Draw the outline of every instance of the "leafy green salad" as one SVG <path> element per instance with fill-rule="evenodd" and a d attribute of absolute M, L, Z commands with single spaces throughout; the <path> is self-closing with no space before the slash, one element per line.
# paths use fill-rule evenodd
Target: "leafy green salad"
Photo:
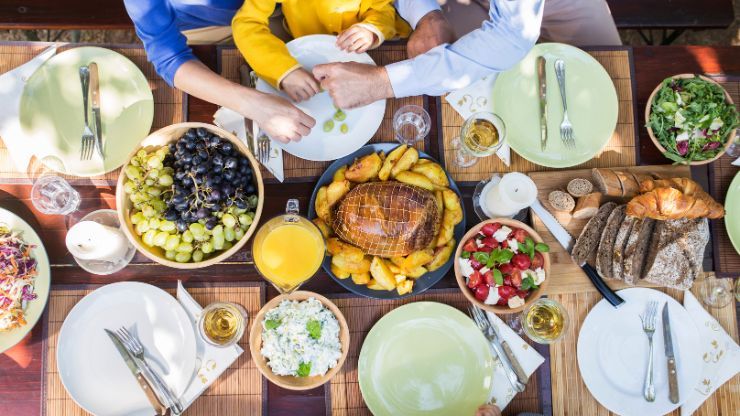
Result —
<path fill-rule="evenodd" d="M 686 163 L 711 159 L 723 150 L 731 133 L 739 124 L 737 111 L 733 104 L 726 102 L 724 91 L 720 86 L 695 76 L 694 78 L 678 79 L 667 78 L 662 82 L 662 86 L 653 99 L 648 124 L 657 139 L 666 150 L 665 156 L 677 163 Z"/>

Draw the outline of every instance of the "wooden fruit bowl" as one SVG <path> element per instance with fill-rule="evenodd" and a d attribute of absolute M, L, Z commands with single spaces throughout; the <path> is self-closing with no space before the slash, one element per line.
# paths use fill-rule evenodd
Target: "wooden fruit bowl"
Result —
<path fill-rule="evenodd" d="M 260 372 L 271 382 L 280 387 L 291 390 L 308 390 L 321 386 L 333 378 L 340 370 L 348 354 L 350 343 L 350 335 L 346 319 L 336 305 L 328 299 L 316 293 L 307 291 L 297 291 L 289 294 L 279 295 L 264 305 L 254 318 L 249 337 L 249 345 L 252 358 Z M 319 301 L 334 314 L 338 321 L 340 327 L 339 336 L 342 352 L 336 366 L 330 369 L 322 376 L 305 377 L 281 376 L 274 374 L 268 365 L 266 360 L 260 352 L 262 347 L 262 322 L 267 312 L 275 308 L 284 300 L 304 301 L 313 297 Z"/>
<path fill-rule="evenodd" d="M 655 96 L 662 87 L 663 82 L 661 81 L 648 98 L 645 110 L 645 120 L 646 126 L 649 136 L 656 147 L 663 155 L 668 151 L 659 141 L 656 137 L 649 123 L 651 113 L 652 103 Z M 718 159 L 724 155 L 735 140 L 737 130 L 735 128 L 729 135 L 723 149 L 714 157 L 710 159 L 699 161 L 691 161 L 688 165 L 701 165 L 708 164 Z M 692 74 L 680 74 L 670 77 L 672 79 L 689 79 L 697 76 L 703 80 L 717 85 L 721 88 L 725 95 L 726 101 L 730 104 L 735 105 L 729 93 L 717 82 L 705 76 Z"/>
<path fill-rule="evenodd" d="M 221 262 L 234 254 L 244 246 L 257 227 L 263 209 L 264 195 L 264 187 L 259 165 L 245 144 L 234 135 L 222 129 L 210 124 L 191 122 L 186 122 L 167 126 L 151 134 L 143 140 L 137 148 L 130 153 L 117 181 L 116 192 L 116 204 L 119 220 L 124 232 L 136 249 L 150 259 L 165 266 L 180 269 L 196 269 L 206 267 Z M 130 215 L 133 205 L 124 190 L 124 183 L 126 182 L 125 167 L 140 149 L 150 152 L 179 139 L 190 128 L 203 128 L 231 142 L 250 162 L 253 172 L 253 179 L 258 197 L 258 202 L 252 224 L 246 231 L 243 237 L 228 250 L 200 262 L 179 263 L 166 258 L 164 249 L 158 247 L 149 247 L 145 245 L 135 231 L 130 219 Z"/>
<path fill-rule="evenodd" d="M 497 218 L 484 221 L 470 229 L 460 241 L 454 256 L 454 269 L 457 282 L 465 297 L 473 304 L 482 309 L 498 314 L 510 314 L 520 312 L 543 295 L 551 277 L 550 270 L 550 260 L 549 253 L 542 253 L 544 260 L 543 268 L 546 274 L 546 278 L 538 288 L 538 289 L 530 293 L 523 305 L 516 308 L 511 308 L 506 305 L 502 306 L 494 305 L 488 305 L 476 299 L 471 290 L 467 287 L 465 279 L 461 272 L 458 258 L 460 258 L 463 246 L 468 239 L 473 238 L 480 230 L 484 225 L 496 222 L 511 228 L 517 228 L 525 230 L 537 244 L 544 242 L 540 235 L 529 226 L 519 221 L 508 218 Z"/>

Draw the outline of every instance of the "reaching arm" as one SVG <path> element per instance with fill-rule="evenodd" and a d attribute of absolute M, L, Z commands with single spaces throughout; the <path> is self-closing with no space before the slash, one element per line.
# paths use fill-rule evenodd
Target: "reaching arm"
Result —
<path fill-rule="evenodd" d="M 439 46 L 416 58 L 388 65 L 385 69 L 390 80 L 396 98 L 425 94 L 430 95 L 441 95 L 453 90 L 462 88 L 493 72 L 506 70 L 521 60 L 533 46 L 539 36 L 544 0 L 491 0 L 488 19 L 481 28 L 470 33 L 452 44 Z"/>
<path fill-rule="evenodd" d="M 356 24 L 367 29 L 376 34 L 377 40 L 372 46 L 374 48 L 382 44 L 385 40 L 396 36 L 395 19 L 396 12 L 390 0 L 374 0 L 368 2 L 367 6 L 360 10 L 360 18 L 361 22 Z"/>
<path fill-rule="evenodd" d="M 394 6 L 397 12 L 403 19 L 407 21 L 412 28 L 416 29 L 418 23 L 424 16 L 431 12 L 441 10 L 436 0 L 394 0 Z"/>

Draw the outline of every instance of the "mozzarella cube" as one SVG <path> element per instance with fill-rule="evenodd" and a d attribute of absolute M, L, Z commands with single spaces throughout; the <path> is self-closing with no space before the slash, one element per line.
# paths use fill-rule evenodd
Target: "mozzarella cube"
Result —
<path fill-rule="evenodd" d="M 534 278 L 535 282 L 538 286 L 545 280 L 546 276 L 544 269 L 541 267 L 535 270 L 535 273 L 536 277 Z"/>
<path fill-rule="evenodd" d="M 489 305 L 493 305 L 497 304 L 500 298 L 498 291 L 496 288 L 491 288 L 489 291 L 488 296 L 483 303 Z"/>
<path fill-rule="evenodd" d="M 487 272 L 491 270 L 489 268 L 484 266 L 485 267 L 482 267 L 479 271 L 481 275 L 483 275 Z"/>
<path fill-rule="evenodd" d="M 473 274 L 474 270 L 471 264 L 469 259 L 465 259 L 461 257 L 458 260 L 460 267 L 461 272 L 463 276 L 467 278 L 471 276 Z"/>
<path fill-rule="evenodd" d="M 519 249 L 519 244 L 517 240 L 512 238 L 508 240 L 509 249 L 516 253 Z"/>
<path fill-rule="evenodd" d="M 494 233 L 493 238 L 499 242 L 502 242 L 506 240 L 511 232 L 512 232 L 511 228 L 510 228 L 506 226 L 502 226 L 501 228 Z"/>
<path fill-rule="evenodd" d="M 523 299 L 517 295 L 516 295 L 508 299 L 508 306 L 511 308 L 516 308 L 521 306 L 525 303 L 524 299 Z"/>

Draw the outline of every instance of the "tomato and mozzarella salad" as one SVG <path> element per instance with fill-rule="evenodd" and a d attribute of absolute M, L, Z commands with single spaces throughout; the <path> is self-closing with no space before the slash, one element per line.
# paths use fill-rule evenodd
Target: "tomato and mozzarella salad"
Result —
<path fill-rule="evenodd" d="M 544 260 L 543 253 L 549 252 L 549 247 L 543 243 L 536 243 L 525 229 L 512 228 L 497 222 L 484 224 L 477 234 L 465 242 L 458 260 L 461 273 L 465 277 L 467 286 L 478 300 L 489 305 L 508 305 L 511 309 L 521 306 L 532 291 L 536 290 L 545 279 Z"/>

